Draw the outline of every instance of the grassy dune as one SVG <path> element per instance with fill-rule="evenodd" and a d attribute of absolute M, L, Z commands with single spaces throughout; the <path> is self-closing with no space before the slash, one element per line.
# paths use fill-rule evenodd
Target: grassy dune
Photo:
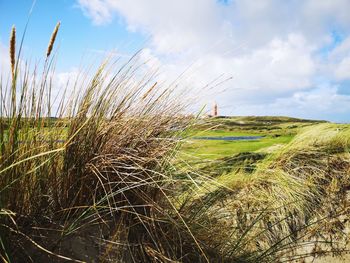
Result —
<path fill-rule="evenodd" d="M 222 246 L 221 249 L 230 255 L 236 253 L 236 260 L 244 262 L 273 262 L 319 258 L 323 255 L 336 255 L 348 249 L 349 235 L 349 179 L 350 157 L 349 153 L 350 139 L 350 125 L 344 125 L 325 123 L 319 124 L 315 123 L 299 129 L 290 142 L 283 144 L 271 151 L 253 151 L 235 154 L 230 157 L 219 158 L 210 162 L 206 161 L 201 167 L 202 172 L 214 176 L 215 182 L 204 182 L 199 188 L 190 190 L 192 198 L 198 203 L 211 203 L 206 213 L 215 219 L 217 226 L 212 230 Z M 257 142 L 244 142 L 248 144 Z"/>
<path fill-rule="evenodd" d="M 177 90 L 178 83 L 161 86 L 156 79 L 156 71 L 144 66 L 137 55 L 121 64 L 110 58 L 100 64 L 94 74 L 80 76 L 54 100 L 52 93 L 55 81 L 53 46 L 59 27 L 58 23 L 50 40 L 43 64 L 31 65 L 24 60 L 16 44 L 15 29 L 11 33 L 10 50 L 11 69 L 8 82 L 1 81 L 0 120 L 0 261 L 5 262 L 245 262 L 281 262 L 318 257 L 335 253 L 341 254 L 347 248 L 349 213 L 350 126 L 281 117 L 246 117 L 198 119 L 185 115 L 184 95 Z M 226 142 L 192 140 L 194 136 L 210 136 L 265 135 L 257 141 Z"/>

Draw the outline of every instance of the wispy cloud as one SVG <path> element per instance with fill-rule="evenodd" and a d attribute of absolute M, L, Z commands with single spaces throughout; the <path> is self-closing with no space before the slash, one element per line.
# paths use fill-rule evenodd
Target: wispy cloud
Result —
<path fill-rule="evenodd" d="M 7 46 L 0 41 L 0 66 L 1 72 L 6 72 L 10 70 L 10 65 L 9 50 Z"/>
<path fill-rule="evenodd" d="M 78 0 L 79 3 L 78 7 L 80 7 L 84 14 L 89 17 L 92 18 L 93 23 L 97 25 L 107 24 L 108 23 L 112 21 L 112 15 L 111 11 L 113 11 L 109 8 L 109 4 L 107 2 L 99 0 Z"/>

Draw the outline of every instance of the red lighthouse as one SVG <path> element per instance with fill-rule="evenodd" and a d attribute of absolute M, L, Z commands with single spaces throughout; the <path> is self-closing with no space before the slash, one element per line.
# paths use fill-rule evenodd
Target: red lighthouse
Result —
<path fill-rule="evenodd" d="M 214 117 L 218 116 L 218 107 L 216 102 L 215 101 L 213 108 L 213 115 Z"/>

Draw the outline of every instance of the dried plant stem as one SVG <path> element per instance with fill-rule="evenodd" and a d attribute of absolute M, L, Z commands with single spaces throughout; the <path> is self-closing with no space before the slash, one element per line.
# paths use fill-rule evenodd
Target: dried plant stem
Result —
<path fill-rule="evenodd" d="M 16 37 L 16 30 L 15 26 L 13 26 L 11 31 L 10 40 L 10 56 L 11 68 L 12 76 L 14 76 L 15 70 L 15 62 L 16 64 L 15 55 Z"/>
<path fill-rule="evenodd" d="M 46 57 L 49 57 L 52 51 L 55 40 L 60 26 L 60 22 L 58 22 L 55 27 L 51 36 L 47 50 L 46 55 Z"/>

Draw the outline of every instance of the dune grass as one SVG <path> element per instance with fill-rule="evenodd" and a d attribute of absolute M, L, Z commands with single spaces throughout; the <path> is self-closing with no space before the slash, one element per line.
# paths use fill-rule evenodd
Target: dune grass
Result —
<path fill-rule="evenodd" d="M 177 103 L 173 94 L 173 86 L 155 88 L 154 70 L 141 71 L 142 62 L 135 56 L 121 65 L 110 59 L 102 62 L 94 75 L 74 80 L 72 90 L 62 90 L 57 108 L 53 107 L 52 91 L 54 87 L 54 59 L 52 49 L 59 27 L 58 23 L 49 43 L 44 64 L 32 66 L 22 61 L 20 50 L 12 63 L 10 84 L 1 83 L 0 164 L 1 247 L 1 257 L 6 262 L 27 261 L 82 260 L 87 255 L 75 255 L 61 248 L 66 239 L 80 234 L 94 226 L 108 229 L 107 236 L 96 230 L 96 239 L 100 239 L 102 252 L 93 256 L 108 258 L 111 250 L 116 261 L 137 258 L 143 261 L 161 255 L 172 257 L 180 252 L 174 250 L 163 251 L 159 243 L 167 237 L 173 223 L 165 208 L 172 208 L 167 188 L 175 182 L 169 173 L 170 162 L 179 144 L 179 133 L 187 124 L 188 118 L 180 114 L 185 105 Z M 15 29 L 11 36 L 11 60 L 16 53 Z M 201 254 L 205 257 L 195 239 L 190 237 Z M 94 247 L 96 243 L 84 244 L 87 249 Z M 136 247 L 127 244 L 139 243 Z M 118 248 L 120 243 L 125 244 Z"/>
<path fill-rule="evenodd" d="M 10 46 L 11 65 L 9 81 L 1 81 L 0 128 L 0 257 L 3 262 L 140 262 L 278 262 L 342 251 L 348 239 L 344 232 L 348 216 L 348 186 L 350 127 L 330 124 L 315 125 L 306 121 L 307 126 L 293 139 L 294 134 L 284 133 L 277 137 L 270 134 L 259 141 L 225 143 L 198 141 L 196 146 L 183 146 L 194 156 L 202 153 L 208 156 L 199 159 L 204 165 L 192 166 L 180 151 L 183 141 L 195 129 L 193 117 L 183 114 L 186 105 L 176 83 L 163 86 L 155 80 L 157 71 L 146 67 L 137 54 L 127 61 L 120 63 L 112 58 L 103 61 L 92 75 L 81 75 L 60 91 L 58 98 L 54 99 L 55 69 L 54 41 L 58 34 L 59 23 L 53 32 L 43 64 L 31 65 L 22 58 L 20 45 L 16 51 L 15 29 L 11 35 Z M 227 166 L 251 166 L 247 169 L 224 169 L 213 175 L 207 159 L 223 157 Z M 258 151 L 277 143 L 285 145 L 272 153 Z M 220 130 L 209 134 L 231 134 Z"/>
<path fill-rule="evenodd" d="M 348 199 L 350 158 L 349 152 L 350 126 L 335 124 L 320 124 L 304 128 L 290 143 L 257 161 L 254 170 L 237 169 L 241 167 L 247 167 L 247 163 L 235 163 L 236 169 L 225 171 L 220 175 L 216 175 L 216 184 L 209 182 L 205 183 L 199 188 L 190 190 L 190 196 L 198 203 L 212 202 L 209 209 L 212 217 L 216 219 L 217 228 L 213 227 L 221 236 L 221 240 L 225 240 L 222 249 L 228 253 L 233 253 L 231 246 L 225 247 L 225 243 L 236 247 L 236 258 L 242 257 L 244 262 L 250 262 L 265 261 L 269 262 L 290 261 L 298 259 L 318 257 L 329 254 L 338 255 L 347 251 L 349 239 L 348 233 L 349 203 Z M 214 164 L 214 169 L 219 170 L 225 162 L 221 161 Z M 230 235 L 224 233 L 231 229 Z"/>

